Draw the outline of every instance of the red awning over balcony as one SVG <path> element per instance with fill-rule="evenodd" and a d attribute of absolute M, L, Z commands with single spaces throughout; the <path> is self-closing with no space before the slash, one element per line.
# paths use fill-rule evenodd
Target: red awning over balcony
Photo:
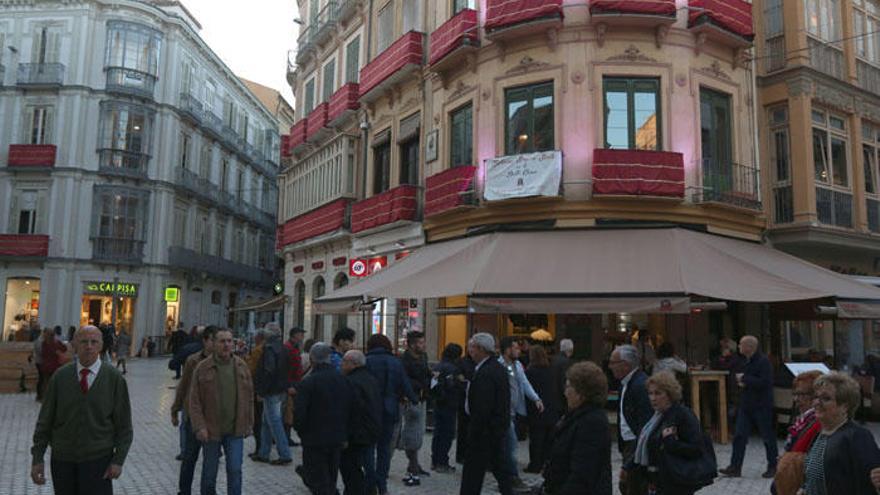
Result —
<path fill-rule="evenodd" d="M 11 167 L 55 167 L 57 147 L 54 145 L 13 144 L 9 146 L 8 160 L 7 165 Z"/>
<path fill-rule="evenodd" d="M 47 257 L 48 253 L 49 235 L 27 234 L 0 234 L 0 256 L 33 257 Z"/>
<path fill-rule="evenodd" d="M 708 26 L 714 26 L 749 41 L 753 40 L 754 34 L 752 15 L 752 4 L 742 0 L 689 0 L 689 27 L 693 29 Z"/>
<path fill-rule="evenodd" d="M 333 94 L 330 99 L 327 118 L 330 124 L 334 123 L 337 119 L 341 118 L 346 112 L 358 110 L 360 106 L 359 99 L 359 84 L 352 82 L 344 85 Z"/>
<path fill-rule="evenodd" d="M 289 220 L 279 228 L 278 244 L 279 248 L 344 228 L 347 209 L 352 200 L 346 199 L 339 199 L 309 212 Z"/>
<path fill-rule="evenodd" d="M 438 214 L 465 204 L 464 194 L 472 188 L 477 168 L 472 166 L 459 166 L 445 170 L 426 179 L 424 216 L 427 217 Z"/>
<path fill-rule="evenodd" d="M 281 135 L 281 157 L 288 157 L 292 155 L 290 147 L 290 135 Z"/>
<path fill-rule="evenodd" d="M 487 6 L 485 28 L 488 31 L 510 27 L 522 23 L 535 21 L 548 18 L 555 18 L 559 19 L 563 18 L 562 0 L 487 0 Z"/>
<path fill-rule="evenodd" d="M 423 33 L 411 31 L 401 37 L 369 63 L 360 70 L 360 98 L 368 97 L 373 90 L 381 87 L 385 83 L 395 82 L 395 74 L 408 66 L 421 66 L 423 57 Z"/>
<path fill-rule="evenodd" d="M 624 14 L 647 15 L 661 15 L 676 16 L 676 7 L 675 0 L 590 0 L 590 10 L 592 15 L 603 14 Z"/>
<path fill-rule="evenodd" d="M 399 221 L 415 221 L 416 217 L 418 201 L 417 196 L 418 190 L 416 186 L 408 185 L 402 185 L 353 204 L 351 210 L 351 232 L 355 233 Z"/>
<path fill-rule="evenodd" d="M 315 135 L 327 125 L 328 121 L 328 109 L 329 105 L 328 102 L 323 102 L 315 107 L 307 117 L 306 136 L 307 141 L 311 140 Z"/>
<path fill-rule="evenodd" d="M 463 46 L 474 46 L 479 44 L 477 11 L 472 9 L 464 9 L 443 24 L 430 35 L 429 65 L 433 66 L 439 61 L 455 50 Z"/>
<path fill-rule="evenodd" d="M 685 187 L 683 157 L 682 153 L 653 151 L 598 149 L 594 151 L 593 168 L 593 195 L 624 196 L 650 196 L 683 199 Z"/>
<path fill-rule="evenodd" d="M 303 118 L 297 122 L 291 127 L 289 141 L 289 148 L 291 152 L 306 143 L 307 118 Z"/>

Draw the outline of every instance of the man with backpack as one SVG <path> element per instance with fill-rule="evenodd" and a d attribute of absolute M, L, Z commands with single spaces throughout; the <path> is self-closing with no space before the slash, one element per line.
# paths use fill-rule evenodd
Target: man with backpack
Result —
<path fill-rule="evenodd" d="M 257 462 L 268 462 L 274 465 L 284 465 L 292 463 L 292 458 L 286 432 L 283 425 L 282 416 L 282 406 L 285 402 L 290 385 L 288 381 L 289 358 L 286 350 L 282 344 L 280 326 L 276 323 L 268 323 L 264 330 L 266 340 L 263 345 L 263 351 L 254 379 L 254 385 L 255 393 L 263 399 L 262 423 L 260 429 L 260 449 L 252 459 Z M 279 458 L 270 462 L 269 458 L 273 441 L 276 446 Z"/>
<path fill-rule="evenodd" d="M 342 372 L 347 378 L 352 387 L 353 397 L 347 447 L 342 452 L 340 460 L 340 472 L 345 488 L 345 494 L 366 494 L 365 467 L 366 452 L 377 443 L 381 432 L 382 398 L 378 383 L 366 368 L 366 356 L 360 350 L 349 350 L 344 354 L 341 366 Z"/>
<path fill-rule="evenodd" d="M 434 371 L 435 377 L 431 382 L 431 395 L 435 402 L 434 415 L 434 433 L 432 441 L 432 470 L 441 473 L 451 473 L 455 471 L 455 467 L 449 464 L 449 451 L 455 437 L 457 412 L 464 390 L 463 386 L 464 380 L 463 373 L 457 364 L 462 355 L 462 349 L 460 345 L 451 342 L 444 349 L 441 360 L 437 365 Z"/>

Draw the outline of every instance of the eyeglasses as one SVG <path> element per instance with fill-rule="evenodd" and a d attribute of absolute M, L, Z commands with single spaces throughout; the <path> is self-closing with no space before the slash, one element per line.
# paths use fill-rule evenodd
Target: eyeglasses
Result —
<path fill-rule="evenodd" d="M 614 365 L 619 364 L 625 362 L 621 359 L 616 359 L 618 360 L 613 359 L 611 360 L 609 360 L 609 365 Z"/>
<path fill-rule="evenodd" d="M 796 392 L 792 394 L 795 397 L 813 397 L 813 393 L 809 392 Z"/>
<path fill-rule="evenodd" d="M 829 395 L 825 394 L 819 394 L 814 397 L 814 401 L 819 401 L 826 404 L 837 402 L 835 398 Z"/>

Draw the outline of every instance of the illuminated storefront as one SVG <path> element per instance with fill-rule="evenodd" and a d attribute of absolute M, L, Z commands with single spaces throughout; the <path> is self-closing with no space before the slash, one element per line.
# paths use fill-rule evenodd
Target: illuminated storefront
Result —
<path fill-rule="evenodd" d="M 40 305 L 40 278 L 8 278 L 6 285 L 4 319 L 2 333 L 3 341 L 21 339 L 27 340 L 24 331 L 38 324 Z"/>
<path fill-rule="evenodd" d="M 106 325 L 111 324 L 119 331 L 127 330 L 131 336 L 134 331 L 135 305 L 138 295 L 138 284 L 121 281 L 84 281 L 81 309 L 80 325 Z"/>

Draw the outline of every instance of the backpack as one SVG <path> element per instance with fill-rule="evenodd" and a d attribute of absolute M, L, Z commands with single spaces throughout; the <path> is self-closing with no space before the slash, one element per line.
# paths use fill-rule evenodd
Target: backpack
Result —
<path fill-rule="evenodd" d="M 455 373 L 440 373 L 438 377 L 432 382 L 432 386 L 430 390 L 431 396 L 437 406 L 450 406 L 456 404 L 459 391 Z"/>

